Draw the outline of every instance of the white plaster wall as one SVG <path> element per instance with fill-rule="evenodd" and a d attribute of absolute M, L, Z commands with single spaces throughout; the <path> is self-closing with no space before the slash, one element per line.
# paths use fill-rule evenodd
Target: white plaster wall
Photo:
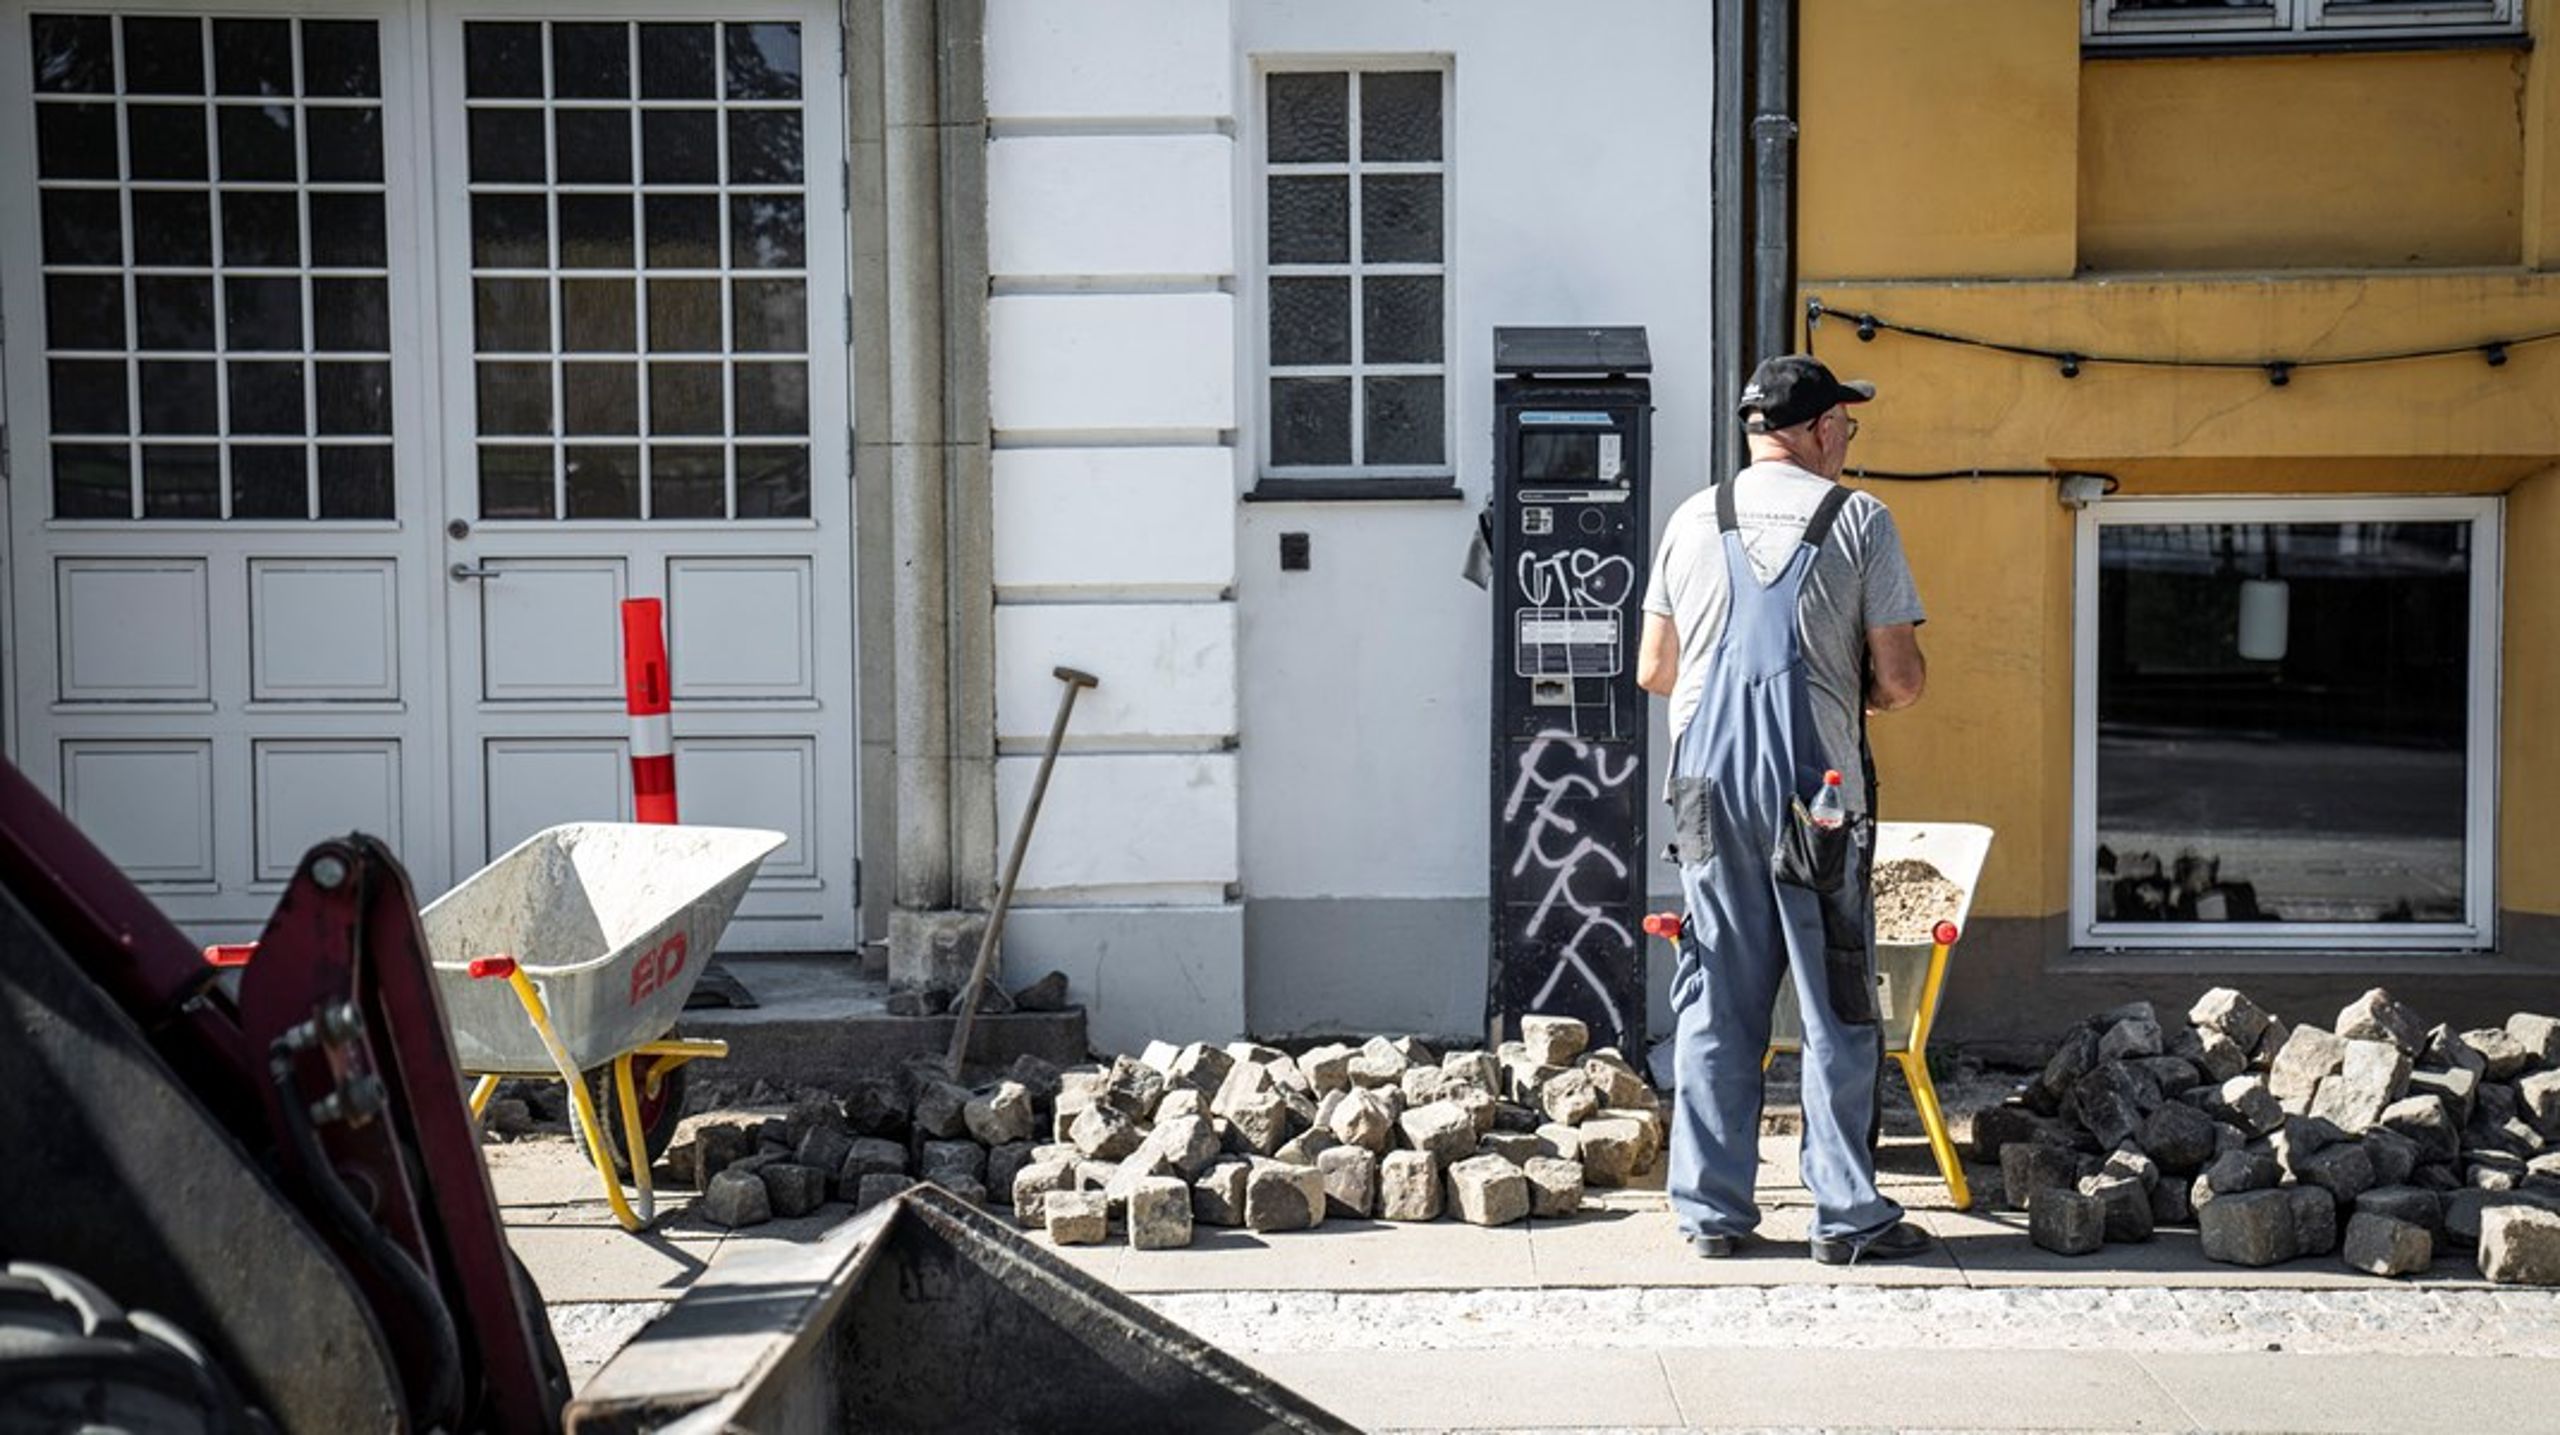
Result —
<path fill-rule="evenodd" d="M 1188 119 L 1220 123 L 1232 117 L 1230 16 L 1228 0 L 987 0 L 985 44 L 986 88 L 991 119 L 1013 123 L 1072 120 L 1141 129 L 1137 122 Z"/>
<path fill-rule="evenodd" d="M 1235 579 L 1233 461 L 1229 450 L 1212 444 L 1191 446 L 1012 448 L 993 453 L 993 573 L 1000 601 L 1031 602 L 1045 595 L 1084 599 L 1104 594 L 1217 600 Z"/>
<path fill-rule="evenodd" d="M 1238 877 L 1235 819 L 1237 762 L 1232 754 L 1141 753 L 1084 755 L 1059 759 L 1020 879 L 1020 899 L 1033 905 L 1045 900 L 1070 904 L 1127 899 L 1137 889 L 1172 897 L 1184 905 L 1224 902 L 1223 886 Z M 1014 831 L 1037 773 L 1037 757 L 1000 757 L 997 764 L 998 814 L 1002 831 Z M 1178 888 L 1208 889 L 1172 894 Z"/>
<path fill-rule="evenodd" d="M 1235 425 L 1234 300 L 1228 293 L 1168 293 L 998 294 L 989 301 L 990 413 L 996 431 L 1161 430 L 1218 432 Z"/>
<path fill-rule="evenodd" d="M 1067 751 L 1129 745 L 1161 747 L 1181 739 L 1215 747 L 1236 729 L 1235 605 L 1211 602 L 1171 604 L 1053 603 L 999 605 L 996 616 L 998 738 L 1005 750 L 1036 750 L 1048 737 L 1065 685 L 1053 672 L 1060 664 L 1093 672 L 1090 662 L 1103 657 L 1114 670 L 1112 679 L 1079 693 L 1071 712 Z"/>
<path fill-rule="evenodd" d="M 1027 135 L 994 139 L 988 152 L 990 264 L 994 273 L 1025 276 L 1213 276 L 1231 273 L 1236 255 L 1229 180 L 1234 144 L 1215 133 L 1129 136 Z"/>
<path fill-rule="evenodd" d="M 1297 56 L 1448 57 L 1454 113 L 1450 165 L 1453 451 L 1465 503 L 1245 504 L 1238 513 L 1244 887 L 1248 900 L 1377 899 L 1482 899 L 1487 889 L 1490 599 L 1458 573 L 1491 478 L 1491 331 L 1506 324 L 1643 324 L 1654 358 L 1653 523 L 1706 481 L 1711 383 L 1710 233 L 1711 7 L 1693 0 L 1639 0 L 1566 7 L 1526 0 L 1237 0 L 1238 192 L 1252 194 L 1259 59 Z M 1305 964 L 1304 986 L 1327 981 L 1314 950 L 1267 949 L 1258 935 L 1253 954 L 1256 1027 L 1283 1030 L 1313 1015 L 1289 1008 L 1290 963 Z M 1242 408 L 1251 424 L 1260 372 L 1250 308 L 1238 320 Z M 1310 571 L 1280 572 L 1277 537 L 1287 531 L 1310 536 Z M 1447 952 L 1402 962 L 1482 961 L 1482 932 L 1451 934 Z M 1238 485 L 1251 488 L 1258 444 L 1249 431 L 1238 445 Z M 1381 961 L 1373 978 L 1383 990 L 1407 979 Z M 1249 253 L 1259 238 L 1247 210 L 1239 249 Z M 1480 1021 L 1480 1011 L 1451 1013 L 1454 1030 Z M 1257 302 L 1249 271 L 1241 295 Z M 1666 756 L 1656 732 L 1654 771 Z"/>

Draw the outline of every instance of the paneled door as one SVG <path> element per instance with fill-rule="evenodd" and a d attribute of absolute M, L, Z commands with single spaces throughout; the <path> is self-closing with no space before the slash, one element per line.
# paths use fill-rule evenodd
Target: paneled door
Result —
<path fill-rule="evenodd" d="M 310 843 L 358 828 L 389 839 L 429 891 L 447 875 L 430 609 L 442 596 L 430 516 L 441 502 L 429 476 L 413 150 L 415 49 L 400 7 L 349 2 L 321 14 L 123 14 L 75 5 L 0 5 L 0 299 L 7 311 L 10 756 L 176 919 L 207 940 L 254 936 Z"/>
<path fill-rule="evenodd" d="M 441 583 L 447 598 L 454 865 L 466 872 L 545 824 L 630 813 L 618 601 L 638 595 L 664 599 L 672 667 L 679 801 L 685 821 L 766 826 L 788 833 L 742 908 L 732 946 L 813 948 L 855 942 L 855 738 L 839 40 L 834 11 L 785 5 L 657 10 L 631 6 L 447 9 L 431 19 L 443 404 Z"/>

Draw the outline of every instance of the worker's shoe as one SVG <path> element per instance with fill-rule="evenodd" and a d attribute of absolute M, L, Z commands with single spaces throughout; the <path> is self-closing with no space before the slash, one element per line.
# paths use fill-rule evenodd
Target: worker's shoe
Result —
<path fill-rule="evenodd" d="M 1741 1249 L 1745 1240 L 1742 1236 L 1726 1234 L 1693 1234 L 1688 1239 L 1694 1254 L 1702 1258 L 1713 1259 L 1727 1258 L 1736 1255 Z"/>
<path fill-rule="evenodd" d="M 1872 1235 L 1857 1237 L 1814 1238 L 1811 1243 L 1811 1254 L 1817 1262 L 1828 1265 L 1848 1265 L 1867 1260 L 1887 1260 L 1908 1258 L 1926 1252 L 1932 1244 L 1930 1236 L 1918 1226 L 1906 1221 L 1900 1221 Z"/>

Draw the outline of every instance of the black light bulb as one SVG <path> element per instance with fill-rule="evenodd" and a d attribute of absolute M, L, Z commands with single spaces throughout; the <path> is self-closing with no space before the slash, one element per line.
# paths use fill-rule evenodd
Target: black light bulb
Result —
<path fill-rule="evenodd" d="M 1860 315 L 1855 333 L 1861 342 L 1873 342 L 1879 329 L 1876 320 L 1870 315 Z"/>
<path fill-rule="evenodd" d="M 2063 354 L 2059 361 L 2059 373 L 2066 379 L 2076 379 L 2081 371 L 2082 357 L 2075 354 Z"/>

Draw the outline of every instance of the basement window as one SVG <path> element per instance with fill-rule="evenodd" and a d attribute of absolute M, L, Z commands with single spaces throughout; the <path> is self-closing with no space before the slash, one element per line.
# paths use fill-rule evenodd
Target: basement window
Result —
<path fill-rule="evenodd" d="M 1350 68 L 1267 65 L 1261 75 L 1257 242 L 1248 269 L 1260 278 L 1252 303 L 1262 375 L 1260 468 L 1266 480 L 1390 480 L 1447 480 L 1451 472 L 1447 356 L 1451 343 L 1448 73 L 1435 64 L 1406 58 Z"/>
<path fill-rule="evenodd" d="M 2077 552 L 2073 922 L 2075 945 L 2104 948 L 2480 949 L 2492 945 L 2499 540 L 2495 498 L 2114 500 L 2083 512 Z"/>
<path fill-rule="evenodd" d="M 2398 44 L 2521 34 L 2523 25 L 2519 0 L 2085 0 L 2083 37 L 2094 47 L 2196 46 L 2201 44 L 2330 46 L 2367 41 Z"/>

